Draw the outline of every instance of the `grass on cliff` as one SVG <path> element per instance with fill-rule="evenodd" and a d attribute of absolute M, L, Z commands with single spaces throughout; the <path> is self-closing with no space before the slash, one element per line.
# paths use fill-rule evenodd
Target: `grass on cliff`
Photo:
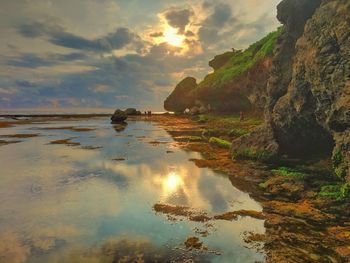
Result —
<path fill-rule="evenodd" d="M 234 52 L 231 58 L 225 65 L 214 72 L 206 76 L 204 80 L 198 85 L 198 89 L 206 87 L 217 87 L 228 82 L 232 80 L 236 77 L 242 74 L 246 71 L 250 69 L 257 61 L 263 58 L 272 54 L 277 40 L 283 30 L 282 26 L 275 31 L 269 34 L 265 37 L 259 41 L 253 44 L 247 49 L 243 51 L 238 51 Z"/>

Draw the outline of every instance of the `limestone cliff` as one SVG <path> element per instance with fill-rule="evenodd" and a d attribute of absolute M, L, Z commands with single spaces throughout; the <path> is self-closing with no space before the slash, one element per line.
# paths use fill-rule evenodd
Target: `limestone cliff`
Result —
<path fill-rule="evenodd" d="M 303 157 L 309 157 L 317 155 L 333 155 L 334 167 L 335 174 L 342 178 L 349 178 L 350 150 L 350 12 L 350 0 L 284 0 L 278 7 L 278 18 L 285 26 L 285 31 L 277 48 L 269 81 L 267 94 L 269 99 L 266 109 L 266 121 L 264 126 L 251 134 L 234 141 L 232 151 L 236 153 L 251 147 L 255 151 L 268 151 L 275 155 L 284 155 Z"/>
<path fill-rule="evenodd" d="M 164 104 L 165 109 L 171 111 L 182 111 L 193 106 L 206 105 L 210 105 L 212 110 L 219 112 L 231 112 L 260 110 L 263 109 L 266 103 L 266 93 L 267 83 L 272 63 L 273 51 L 275 45 L 278 37 L 281 33 L 283 29 L 279 29 L 253 44 L 244 51 L 238 50 L 224 53 L 216 57 L 208 63 L 215 71 L 209 74 L 197 85 L 193 78 L 187 78 L 179 83 L 173 92 L 167 99 Z M 184 84 L 189 87 L 184 88 Z"/>
<path fill-rule="evenodd" d="M 188 108 L 195 104 L 195 99 L 192 94 L 192 91 L 196 89 L 197 86 L 196 79 L 191 77 L 186 77 L 188 78 L 183 79 L 175 88 L 174 90 L 164 102 L 164 108 L 169 111 L 179 112 L 183 112 L 186 108 Z"/>

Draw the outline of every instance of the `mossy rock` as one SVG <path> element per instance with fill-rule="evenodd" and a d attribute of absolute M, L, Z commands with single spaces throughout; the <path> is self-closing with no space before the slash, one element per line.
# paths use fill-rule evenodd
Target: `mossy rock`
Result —
<path fill-rule="evenodd" d="M 344 180 L 347 174 L 347 166 L 345 162 L 345 159 L 341 151 L 339 150 L 338 149 L 332 157 L 333 169 L 335 176 L 343 180 Z"/>
<path fill-rule="evenodd" d="M 203 138 L 199 136 L 190 136 L 189 139 L 190 142 L 199 142 L 203 141 Z"/>
<path fill-rule="evenodd" d="M 229 136 L 238 137 L 248 134 L 250 132 L 246 129 L 242 128 L 235 128 L 231 130 L 229 134 Z"/>
<path fill-rule="evenodd" d="M 227 134 L 227 131 L 225 129 L 215 128 L 213 129 L 207 129 L 203 130 L 202 135 L 204 137 L 216 137 L 223 136 Z"/>
<path fill-rule="evenodd" d="M 318 192 L 318 196 L 323 197 L 335 198 L 335 199 L 340 201 L 342 200 L 349 199 L 350 197 L 350 183 L 342 183 L 344 184 L 337 183 L 339 184 L 334 184 L 326 185 L 322 186 L 319 193 Z"/>
<path fill-rule="evenodd" d="M 215 137 L 211 137 L 209 141 L 209 143 L 218 147 L 223 148 L 230 149 L 231 147 L 231 143 L 228 141 Z"/>
<path fill-rule="evenodd" d="M 309 174 L 303 172 L 299 170 L 287 167 L 280 167 L 275 169 L 274 169 L 271 171 L 275 174 L 286 177 L 290 177 L 299 179 L 303 179 L 309 175 Z"/>
<path fill-rule="evenodd" d="M 267 150 L 257 150 L 249 148 L 240 148 L 242 149 L 237 149 L 232 151 L 232 159 L 239 160 L 244 160 L 263 161 L 271 161 L 275 159 L 275 154 Z"/>
<path fill-rule="evenodd" d="M 199 115 L 196 121 L 199 123 L 204 123 L 208 122 L 209 118 L 204 115 Z"/>

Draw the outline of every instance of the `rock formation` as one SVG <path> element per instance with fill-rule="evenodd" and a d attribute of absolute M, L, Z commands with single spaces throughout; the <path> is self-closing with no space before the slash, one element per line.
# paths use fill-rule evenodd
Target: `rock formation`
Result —
<path fill-rule="evenodd" d="M 298 157 L 309 157 L 317 155 L 333 155 L 335 173 L 340 177 L 349 179 L 350 147 L 350 18 L 350 2 L 346 0 L 284 0 L 278 7 L 278 18 L 285 26 L 285 32 L 281 37 L 277 46 L 267 92 L 268 102 L 266 108 L 266 118 L 265 125 L 256 131 L 233 142 L 233 153 L 251 147 L 256 151 L 270 150 L 272 154 L 280 155 L 285 154 Z"/>
<path fill-rule="evenodd" d="M 234 51 L 232 52 L 227 52 L 220 55 L 215 56 L 210 62 L 209 60 L 209 66 L 213 68 L 215 70 L 217 70 L 225 65 L 232 57 L 234 53 Z"/>
<path fill-rule="evenodd" d="M 114 124 L 123 123 L 127 118 L 128 117 L 126 113 L 123 111 L 119 109 L 117 109 L 114 113 L 111 118 L 112 124 Z"/>
<path fill-rule="evenodd" d="M 179 112 L 183 112 L 188 108 L 189 108 L 194 105 L 195 99 L 192 93 L 196 88 L 197 86 L 196 79 L 191 77 L 188 77 L 184 79 L 175 87 L 175 89 L 165 101 L 164 104 L 164 108 L 168 111 Z"/>
<path fill-rule="evenodd" d="M 199 105 L 211 105 L 211 110 L 219 112 L 259 111 L 264 108 L 266 101 L 266 89 L 272 62 L 273 49 L 276 43 L 277 38 L 281 32 L 281 28 L 253 44 L 247 49 L 243 51 L 239 50 L 225 53 L 217 56 L 208 63 L 215 71 L 208 75 L 197 85 L 194 78 L 186 78 L 178 84 L 173 92 L 166 100 L 164 104 L 165 109 L 171 111 L 181 112 L 188 108 Z"/>
<path fill-rule="evenodd" d="M 125 111 L 125 113 L 129 116 L 135 116 L 143 114 L 141 112 L 141 111 L 136 110 L 138 109 L 132 108 L 127 108 Z"/>

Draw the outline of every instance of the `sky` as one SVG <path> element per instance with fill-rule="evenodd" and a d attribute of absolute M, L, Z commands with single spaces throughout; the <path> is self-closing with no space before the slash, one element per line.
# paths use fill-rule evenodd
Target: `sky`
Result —
<path fill-rule="evenodd" d="M 207 62 L 216 55 L 232 49 L 244 49 L 278 27 L 279 23 L 276 18 L 276 6 L 280 0 L 89 0 L 0 0 L 0 109 L 31 108 L 118 108 L 135 107 L 139 109 L 162 110 L 164 100 L 174 88 L 177 83 L 187 76 L 193 76 L 199 81 L 211 70 Z"/>

